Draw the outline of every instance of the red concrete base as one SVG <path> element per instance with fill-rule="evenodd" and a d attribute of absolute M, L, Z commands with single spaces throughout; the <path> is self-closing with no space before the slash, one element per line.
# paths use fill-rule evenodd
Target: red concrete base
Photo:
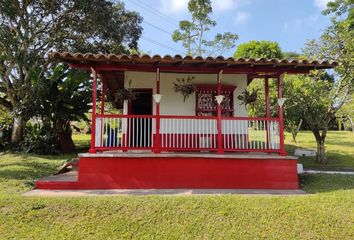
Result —
<path fill-rule="evenodd" d="M 204 157 L 136 157 L 80 157 L 79 166 L 78 182 L 71 185 L 67 182 L 65 184 L 61 183 L 36 184 L 36 188 L 41 189 L 179 189 L 183 188 L 194 189 L 298 189 L 297 160 L 293 159 L 279 158 L 272 160 L 270 156 L 265 159 L 249 158 L 233 158 L 215 157 L 215 154 L 212 158 Z"/>

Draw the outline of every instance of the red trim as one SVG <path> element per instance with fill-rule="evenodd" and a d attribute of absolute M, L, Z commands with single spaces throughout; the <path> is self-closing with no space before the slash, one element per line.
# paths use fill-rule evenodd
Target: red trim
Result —
<path fill-rule="evenodd" d="M 269 80 L 267 76 L 265 79 L 265 101 L 266 113 L 266 117 L 269 118 L 270 116 L 270 104 L 269 87 Z M 269 131 L 268 122 L 266 122 L 266 143 L 269 148 Z"/>
<path fill-rule="evenodd" d="M 161 152 L 160 147 L 161 147 L 160 144 L 160 103 L 155 102 L 156 110 L 155 108 L 156 122 L 156 135 L 154 139 L 154 151 L 155 153 L 159 153 Z M 156 70 L 156 93 L 159 94 L 160 94 L 160 70 L 158 67 Z"/>
<path fill-rule="evenodd" d="M 279 106 L 278 105 L 279 121 L 279 131 L 280 139 L 279 137 L 280 143 L 280 155 L 285 156 L 286 154 L 284 142 L 284 131 L 283 114 L 283 108 Z M 278 76 L 277 81 L 278 79 L 278 98 L 282 98 L 282 76 Z"/>
<path fill-rule="evenodd" d="M 105 82 L 104 78 L 101 78 L 101 89 L 102 87 L 101 92 L 101 113 L 103 116 L 105 109 L 105 91 L 106 89 Z M 103 133 L 104 129 L 104 127 L 101 123 L 101 133 Z M 103 143 L 103 139 L 101 136 L 101 146 Z"/>
<path fill-rule="evenodd" d="M 130 115 L 110 114 L 106 114 L 102 115 L 100 114 L 96 114 L 96 117 L 105 118 L 156 118 L 156 116 L 151 115 Z M 217 119 L 217 116 L 190 116 L 170 115 L 160 115 L 160 119 L 163 118 L 173 119 L 171 118 L 180 119 Z M 256 120 L 273 121 L 278 122 L 280 118 L 276 118 L 268 117 L 270 118 L 264 117 L 222 117 L 222 120 Z"/>
<path fill-rule="evenodd" d="M 104 78 L 101 79 L 102 83 L 100 84 L 102 84 L 101 97 L 101 114 L 104 114 L 105 102 L 105 93 L 106 89 L 105 82 Z"/>
<path fill-rule="evenodd" d="M 221 104 L 217 104 L 217 143 L 217 153 L 221 154 L 224 152 L 223 150 L 223 146 L 222 129 L 222 118 L 221 120 L 222 114 L 222 109 Z M 222 88 L 221 81 L 222 71 L 217 74 L 217 95 L 221 95 L 222 93 Z"/>
<path fill-rule="evenodd" d="M 95 147 L 95 142 L 96 124 L 96 110 L 97 92 L 97 74 L 95 69 L 91 67 L 91 71 L 93 75 L 93 79 L 92 94 L 92 119 L 91 136 L 91 140 L 89 152 L 91 153 L 95 153 L 96 152 Z"/>
<path fill-rule="evenodd" d="M 216 84 L 196 84 L 196 89 L 199 91 L 217 91 L 218 87 L 218 85 Z M 223 85 L 222 83 L 221 88 L 222 86 L 222 91 L 234 91 L 236 87 L 237 86 L 231 85 Z"/>
<path fill-rule="evenodd" d="M 222 68 L 224 70 L 223 74 L 239 74 L 260 73 L 275 76 L 285 73 L 291 74 L 300 73 L 306 74 L 310 72 L 310 70 L 292 67 L 283 67 L 279 69 L 273 67 L 251 66 L 233 66 L 229 68 L 225 68 L 225 66 L 218 67 L 206 66 L 203 65 L 198 67 L 194 66 L 159 66 L 160 72 L 179 73 L 204 73 L 215 74 L 219 73 Z M 98 71 L 127 71 L 150 72 L 156 72 L 156 65 L 152 64 L 140 65 L 127 65 L 121 64 L 117 65 L 97 64 L 96 63 L 95 68 Z M 73 68 L 89 69 L 91 67 L 87 64 L 69 64 Z"/>

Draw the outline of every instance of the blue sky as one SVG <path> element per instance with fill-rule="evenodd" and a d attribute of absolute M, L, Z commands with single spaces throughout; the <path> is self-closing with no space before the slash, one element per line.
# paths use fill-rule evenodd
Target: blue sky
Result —
<path fill-rule="evenodd" d="M 239 35 L 238 44 L 252 40 L 264 40 L 277 41 L 284 51 L 295 51 L 300 52 L 306 41 L 310 39 L 318 38 L 325 27 L 329 25 L 329 17 L 321 14 L 326 5 L 329 0 L 212 0 L 213 8 L 213 13 L 212 18 L 217 21 L 217 25 L 208 35 L 210 39 L 218 32 L 222 33 L 228 31 Z M 178 21 L 189 18 L 187 7 L 188 0 L 123 0 L 127 9 L 139 12 L 144 17 L 143 28 L 143 35 L 139 42 L 140 49 L 150 54 L 158 54 L 163 55 L 168 54 L 172 55 L 185 53 L 181 43 L 176 43 L 171 40 L 171 33 L 178 28 Z M 235 48 L 223 54 L 225 56 L 232 56 L 235 50 Z"/>

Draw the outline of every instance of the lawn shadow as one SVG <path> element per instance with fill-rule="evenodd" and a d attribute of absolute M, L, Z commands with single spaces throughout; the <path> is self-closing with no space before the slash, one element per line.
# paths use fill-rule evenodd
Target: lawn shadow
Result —
<path fill-rule="evenodd" d="M 300 174 L 299 177 L 299 182 L 300 188 L 308 193 L 318 193 L 331 192 L 341 190 L 347 190 L 354 189 L 354 175 L 328 174 Z"/>
<path fill-rule="evenodd" d="M 0 179 L 4 181 L 11 180 L 34 180 L 44 176 L 52 175 L 56 173 L 58 169 L 58 164 L 56 163 L 41 162 L 37 162 L 34 160 L 30 161 L 25 161 L 12 163 L 2 164 L 0 166 L 1 167 L 0 172 Z"/>

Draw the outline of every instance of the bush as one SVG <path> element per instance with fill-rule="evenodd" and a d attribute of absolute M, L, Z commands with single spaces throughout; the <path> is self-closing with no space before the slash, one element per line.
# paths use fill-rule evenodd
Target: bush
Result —
<path fill-rule="evenodd" d="M 11 115 L 1 109 L 1 106 L 0 109 L 0 149 L 2 149 L 6 147 L 10 144 L 11 135 L 12 125 L 13 120 Z"/>
<path fill-rule="evenodd" d="M 12 128 L 11 124 L 7 123 L 0 122 L 0 149 L 2 149 L 6 147 L 10 144 L 11 132 L 11 128 Z"/>
<path fill-rule="evenodd" d="M 36 123 L 32 125 L 27 125 L 26 128 L 24 139 L 19 146 L 21 151 L 28 153 L 33 153 L 45 155 L 50 154 L 58 154 L 59 152 L 57 149 L 58 138 L 52 133 L 52 129 L 48 126 Z"/>

